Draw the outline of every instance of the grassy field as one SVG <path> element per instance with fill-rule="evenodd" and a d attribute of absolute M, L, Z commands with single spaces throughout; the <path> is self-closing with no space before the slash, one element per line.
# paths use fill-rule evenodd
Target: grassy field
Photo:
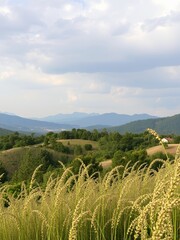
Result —
<path fill-rule="evenodd" d="M 10 240 L 14 239 L 27 240 L 105 240 L 179 240 L 180 227 L 180 153 L 175 157 L 174 163 L 164 162 L 164 166 L 157 172 L 153 172 L 149 169 L 136 171 L 132 168 L 125 168 L 123 174 L 119 172 L 119 167 L 114 168 L 102 178 L 100 177 L 95 181 L 93 176 L 88 176 L 87 167 L 82 167 L 78 175 L 73 175 L 70 168 L 64 168 L 64 172 L 62 176 L 56 178 L 50 177 L 45 187 L 42 188 L 36 184 L 36 175 L 40 169 L 36 169 L 32 177 L 31 183 L 27 186 L 22 182 L 20 194 L 11 194 L 8 189 L 12 186 L 2 186 L 0 189 L 0 214 L 1 218 L 0 231 L 0 240 Z"/>
<path fill-rule="evenodd" d="M 162 152 L 165 153 L 165 152 L 175 155 L 176 153 L 177 148 L 179 144 L 168 144 L 168 148 L 167 146 L 166 150 L 164 149 L 162 145 L 155 146 L 148 149 L 147 150 L 148 155 L 152 155 L 158 152 Z"/>
<path fill-rule="evenodd" d="M 103 161 L 100 163 L 103 168 L 105 169 L 111 167 L 112 163 L 112 160 L 111 159 Z"/>
<path fill-rule="evenodd" d="M 65 146 L 72 145 L 79 145 L 84 146 L 86 144 L 91 144 L 93 148 L 94 149 L 98 149 L 98 142 L 89 140 L 77 139 L 61 139 L 63 140 L 58 140 L 58 141 L 63 143 Z"/>

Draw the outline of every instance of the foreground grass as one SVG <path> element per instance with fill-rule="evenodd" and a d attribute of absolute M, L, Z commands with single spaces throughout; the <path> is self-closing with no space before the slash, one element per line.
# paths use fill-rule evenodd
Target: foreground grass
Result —
<path fill-rule="evenodd" d="M 50 177 L 46 185 L 43 189 L 35 183 L 35 176 L 38 170 L 37 168 L 28 187 L 22 182 L 21 191 L 18 195 L 7 193 L 10 186 L 2 186 L 0 192 L 0 240 L 38 240 L 38 239 L 51 240 L 133 240 L 131 239 L 154 240 L 162 239 L 169 240 L 178 240 L 180 232 L 180 190 L 179 186 L 180 180 L 180 153 L 177 153 L 176 157 L 173 163 L 166 161 L 161 169 L 157 172 L 153 172 L 149 169 L 139 170 L 135 170 L 127 167 L 122 171 L 121 167 L 114 168 L 111 172 L 107 173 L 103 179 L 99 175 L 99 179 L 94 180 L 93 176 L 88 176 L 88 167 L 82 166 L 78 176 L 73 175 L 70 168 L 64 168 L 64 172 L 62 176 L 57 178 Z"/>

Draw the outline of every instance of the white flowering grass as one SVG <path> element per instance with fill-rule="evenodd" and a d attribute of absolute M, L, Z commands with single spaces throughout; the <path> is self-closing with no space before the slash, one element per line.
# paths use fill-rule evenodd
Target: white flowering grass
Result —
<path fill-rule="evenodd" d="M 168 240 L 179 240 L 180 206 L 180 154 L 178 151 L 174 162 L 164 161 L 161 169 L 157 172 L 153 171 L 149 168 L 136 170 L 127 166 L 124 170 L 124 175 L 119 169 L 123 167 L 117 167 L 113 169 L 102 178 L 94 180 L 93 176 L 88 176 L 88 167 L 82 166 L 77 176 L 72 173 L 70 168 L 64 168 L 64 173 L 59 177 L 55 179 L 51 176 L 43 189 L 35 183 L 37 168 L 33 175 L 31 183 L 29 187 L 22 183 L 21 192 L 17 195 L 10 194 L 8 190 L 9 186 L 3 186 L 0 190 L 0 240 L 40 240 L 129 240 L 159 240 L 163 239 Z"/>

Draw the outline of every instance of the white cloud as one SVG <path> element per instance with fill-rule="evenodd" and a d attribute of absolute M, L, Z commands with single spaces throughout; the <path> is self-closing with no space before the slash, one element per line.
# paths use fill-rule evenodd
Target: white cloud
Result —
<path fill-rule="evenodd" d="M 1 8 L 0 6 L 0 14 L 3 16 L 11 16 L 11 12 L 10 8 L 6 6 L 2 6 Z"/>
<path fill-rule="evenodd" d="M 72 103 L 77 101 L 78 99 L 78 97 L 76 93 L 75 93 L 71 90 L 69 90 L 67 94 L 68 102 Z"/>
<path fill-rule="evenodd" d="M 163 114 L 180 110 L 178 105 L 179 99 L 178 92 L 180 88 L 180 61 L 179 57 L 180 51 L 179 41 L 180 31 L 180 4 L 178 0 L 167 1 L 161 0 L 136 0 L 55 0 L 48 1 L 40 0 L 6 0 L 0 2 L 0 29 L 1 33 L 0 44 L 0 80 L 2 84 L 0 92 L 0 101 L 6 104 L 9 112 L 25 112 L 28 116 L 28 112 L 22 103 L 27 104 L 30 113 L 45 115 L 53 112 L 76 111 L 82 109 L 89 111 L 98 112 L 114 111 L 127 113 L 140 112 L 149 112 L 158 111 Z M 7 99 L 12 102 L 17 104 L 8 104 Z M 173 108 L 169 107 L 172 102 Z M 35 104 L 39 99 L 39 104 Z"/>

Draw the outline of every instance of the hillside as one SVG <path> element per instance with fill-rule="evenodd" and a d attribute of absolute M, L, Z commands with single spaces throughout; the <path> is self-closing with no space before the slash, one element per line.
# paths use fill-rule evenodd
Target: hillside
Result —
<path fill-rule="evenodd" d="M 173 134 L 180 135 L 180 114 L 179 114 L 169 117 L 153 119 L 141 120 L 132 122 L 121 126 L 109 128 L 108 130 L 113 131 L 117 131 L 123 134 L 124 133 L 129 132 L 136 133 L 140 133 L 144 132 L 147 128 L 151 128 L 158 132 L 160 134 Z"/>
<path fill-rule="evenodd" d="M 7 135 L 12 133 L 12 131 L 6 129 L 0 128 L 0 136 Z"/>
<path fill-rule="evenodd" d="M 8 178 L 11 179 L 11 178 L 15 173 L 16 171 L 20 169 L 21 163 L 26 161 L 28 156 L 32 156 L 31 163 L 32 164 L 28 164 L 28 168 L 32 167 L 34 162 L 34 168 L 33 170 L 40 164 L 42 163 L 38 162 L 40 159 L 40 152 L 45 150 L 51 153 L 53 161 L 57 164 L 58 168 L 59 168 L 60 165 L 59 165 L 58 161 L 60 161 L 64 163 L 67 161 L 71 161 L 69 160 L 73 158 L 72 157 L 70 154 L 66 154 L 59 152 L 52 150 L 54 149 L 45 148 L 40 145 L 38 146 L 29 146 L 13 148 L 8 150 L 0 151 L 0 164 L 1 166 L 1 162 L 3 166 L 6 170 L 8 174 Z"/>

